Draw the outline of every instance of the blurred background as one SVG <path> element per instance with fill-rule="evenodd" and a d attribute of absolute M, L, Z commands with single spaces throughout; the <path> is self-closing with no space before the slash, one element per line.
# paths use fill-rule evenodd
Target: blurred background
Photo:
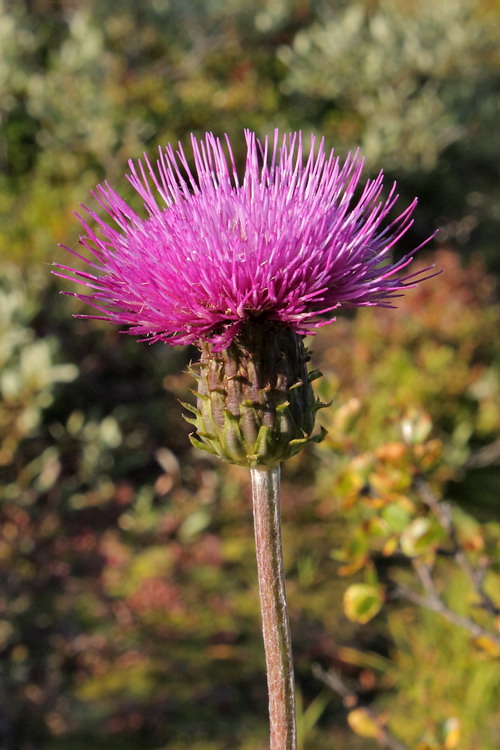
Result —
<path fill-rule="evenodd" d="M 206 130 L 229 135 L 240 163 L 244 155 L 242 128 L 266 135 L 276 128 L 318 133 L 341 155 L 360 146 L 369 176 L 384 168 L 389 186 L 397 179 L 402 206 L 418 195 L 420 202 L 406 251 L 440 228 L 439 235 L 415 266 L 435 263 L 444 272 L 405 297 L 395 310 L 369 310 L 341 318 L 311 340 L 314 366 L 325 372 L 317 391 L 334 404 L 319 417 L 330 433 L 325 441 L 286 464 L 283 490 L 284 545 L 297 676 L 301 748 L 363 750 L 376 747 L 384 721 L 405 746 L 419 750 L 493 750 L 500 745 L 498 646 L 393 593 L 403 584 L 421 590 L 415 571 L 432 570 L 438 596 L 460 616 L 494 630 L 495 609 L 478 606 L 478 589 L 493 597 L 499 584 L 500 406 L 499 202 L 500 8 L 496 0 L 69 0 L 0 0 L 0 748 L 7 750 L 186 750 L 265 750 L 267 739 L 267 709 L 248 474 L 192 450 L 178 400 L 193 399 L 185 370 L 194 351 L 158 344 L 149 348 L 101 323 L 73 319 L 79 303 L 58 294 L 62 283 L 50 275 L 52 261 L 69 262 L 59 243 L 77 247 L 80 225 L 73 213 L 95 184 L 105 179 L 127 197 L 126 161 Z M 313 663 L 338 674 L 381 723 L 365 721 L 312 673 Z M 416 487 L 417 480 L 450 505 L 454 533 L 446 532 Z M 480 572 L 480 585 L 471 585 L 456 549 Z M 344 596 L 352 583 L 367 585 L 373 600 Z"/>

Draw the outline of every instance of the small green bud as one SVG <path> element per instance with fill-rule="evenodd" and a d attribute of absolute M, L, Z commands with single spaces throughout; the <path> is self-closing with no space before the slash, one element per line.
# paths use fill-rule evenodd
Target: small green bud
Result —
<path fill-rule="evenodd" d="M 317 371 L 308 374 L 307 365 L 309 357 L 303 343 L 303 338 L 285 326 L 269 322 L 261 323 L 256 322 L 244 328 L 227 349 L 215 353 L 210 343 L 202 343 L 200 362 L 190 368 L 197 381 L 197 406 L 183 404 L 193 414 L 185 419 L 196 427 L 196 433 L 190 436 L 192 444 L 196 447 L 209 452 L 228 462 L 253 468 L 273 466 L 295 454 L 311 441 L 318 442 L 323 439 L 325 431 L 311 438 L 317 410 L 326 405 L 315 398 L 310 381 L 320 376 Z"/>

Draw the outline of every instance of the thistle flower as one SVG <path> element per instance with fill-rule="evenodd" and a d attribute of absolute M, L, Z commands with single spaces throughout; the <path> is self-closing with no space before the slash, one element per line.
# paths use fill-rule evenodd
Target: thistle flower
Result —
<path fill-rule="evenodd" d="M 94 307 L 98 314 L 78 316 L 102 319 L 129 326 L 128 332 L 150 342 L 161 340 L 171 344 L 195 344 L 204 350 L 199 381 L 207 378 L 207 363 L 212 360 L 211 386 L 201 387 L 194 421 L 201 439 L 196 444 L 229 460 L 254 466 L 278 462 L 308 441 L 317 407 L 304 366 L 307 356 L 300 339 L 333 319 L 334 311 L 342 307 L 391 306 L 391 301 L 420 279 L 414 274 L 396 276 L 413 260 L 412 252 L 393 262 L 390 251 L 411 226 L 416 199 L 393 221 L 387 219 L 398 199 L 395 184 L 383 200 L 383 173 L 357 191 L 364 163 L 357 152 L 342 162 L 320 142 L 317 148 L 313 136 L 309 149 L 304 149 L 300 132 L 259 141 L 253 132 L 246 131 L 247 157 L 242 181 L 238 176 L 228 137 L 224 144 L 211 133 L 199 142 L 192 136 L 193 170 L 181 145 L 160 150 L 155 167 L 149 160 L 130 162 L 128 180 L 144 202 L 148 217 L 141 217 L 105 182 L 92 194 L 113 222 L 84 207 L 96 229 L 79 216 L 86 233 L 80 242 L 91 253 L 91 273 L 59 265 L 59 275 L 87 286 L 91 293 L 74 295 Z M 258 371 L 250 388 L 248 360 L 271 346 L 277 346 L 284 376 L 278 381 Z M 228 379 L 247 384 L 239 389 L 239 403 L 227 403 Z M 284 429 L 289 449 L 269 450 L 279 444 Z M 239 450 L 221 448 L 221 436 L 229 434 L 229 442 Z M 235 437 L 235 419 L 245 433 Z M 243 370 L 225 364 L 239 361 Z"/>
<path fill-rule="evenodd" d="M 245 324 L 261 317 L 281 323 L 303 336 L 333 318 L 330 313 L 341 307 L 386 305 L 393 297 L 416 282 L 414 276 L 394 277 L 413 260 L 413 252 L 393 263 L 388 259 L 391 249 L 411 225 L 416 199 L 391 224 L 383 225 L 398 198 L 393 185 L 388 197 L 382 201 L 383 173 L 368 181 L 358 199 L 354 198 L 364 163 L 357 153 L 341 162 L 331 153 L 327 155 L 321 140 L 316 154 L 313 136 L 308 154 L 304 152 L 300 133 L 258 142 L 254 133 L 246 131 L 247 157 L 243 181 L 239 181 L 230 144 L 226 137 L 227 155 L 220 140 L 209 133 L 200 143 L 192 136 L 195 171 L 191 170 L 181 145 L 176 153 L 171 145 L 160 151 L 156 169 L 145 156 L 144 162 L 129 162 L 129 181 L 143 200 L 149 216 L 143 219 L 107 183 L 92 193 L 114 222 L 109 225 L 92 210 L 85 209 L 99 230 L 93 230 L 81 217 L 87 236 L 80 241 L 93 254 L 95 274 L 67 269 L 94 292 L 88 295 L 74 294 L 104 314 L 91 316 L 130 326 L 128 332 L 172 344 L 197 344 L 208 340 L 219 350 L 227 348 Z"/>
<path fill-rule="evenodd" d="M 196 344 L 201 350 L 201 359 L 193 373 L 198 381 L 197 406 L 186 405 L 197 431 L 191 442 L 231 462 L 250 466 L 262 624 L 268 677 L 271 750 L 297 750 L 293 665 L 282 556 L 279 503 L 279 464 L 309 442 L 314 425 L 315 412 L 323 405 L 315 399 L 310 383 L 319 373 L 308 372 L 303 337 L 331 319 L 338 308 L 391 304 L 392 299 L 422 279 L 422 275 L 396 276 L 412 261 L 412 252 L 395 262 L 390 259 L 391 250 L 412 224 L 415 200 L 393 222 L 387 219 L 397 200 L 394 186 L 382 200 L 383 173 L 357 191 L 363 164 L 356 152 L 342 163 L 332 153 L 326 155 L 323 141 L 303 151 L 301 133 L 260 141 L 247 130 L 247 161 L 241 183 L 228 138 L 224 145 L 210 133 L 201 142 L 192 137 L 193 171 L 181 146 L 161 150 L 155 167 L 146 159 L 130 165 L 129 181 L 143 200 L 148 216 L 142 219 L 107 183 L 92 194 L 112 220 L 110 224 L 93 211 L 85 208 L 96 229 L 81 217 L 86 233 L 81 242 L 91 255 L 90 272 L 59 265 L 59 275 L 86 285 L 91 293 L 74 295 L 92 305 L 100 314 L 85 315 L 129 326 L 129 332 L 149 341 L 162 340 L 170 344 Z"/>

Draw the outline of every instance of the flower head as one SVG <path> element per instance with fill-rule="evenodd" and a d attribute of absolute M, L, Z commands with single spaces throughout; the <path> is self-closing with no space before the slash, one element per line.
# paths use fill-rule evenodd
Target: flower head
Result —
<path fill-rule="evenodd" d="M 193 170 L 182 148 L 161 150 L 155 167 L 147 160 L 131 163 L 128 179 L 143 201 L 148 215 L 142 219 L 107 183 L 92 194 L 113 222 L 86 208 L 95 228 L 81 217 L 86 233 L 81 242 L 91 254 L 91 273 L 59 265 L 59 275 L 87 285 L 91 293 L 74 295 L 95 307 L 99 314 L 79 316 L 100 318 L 129 326 L 129 332 L 150 341 L 162 340 L 172 344 L 197 344 L 202 351 L 198 369 L 192 371 L 198 382 L 197 405 L 185 404 L 198 434 L 190 436 L 194 445 L 231 462 L 256 468 L 272 466 L 293 455 L 311 441 L 321 440 L 323 433 L 311 438 L 317 410 L 324 405 L 315 398 L 311 383 L 319 373 L 307 371 L 308 356 L 302 337 L 333 318 L 333 311 L 344 306 L 389 305 L 392 299 L 420 279 L 417 275 L 395 276 L 412 261 L 412 253 L 393 263 L 390 251 L 412 223 L 415 200 L 393 222 L 387 219 L 397 200 L 395 188 L 382 200 L 383 173 L 358 190 L 363 164 L 357 153 L 341 163 L 332 153 L 326 155 L 323 142 L 304 151 L 301 133 L 261 141 L 246 131 L 247 156 L 244 174 L 240 182 L 228 138 L 224 144 L 210 133 L 199 142 L 192 136 Z"/>
<path fill-rule="evenodd" d="M 106 182 L 92 193 L 111 220 L 105 220 L 92 210 L 85 208 L 92 222 L 79 217 L 87 234 L 80 241 L 91 254 L 90 273 L 60 265 L 58 275 L 86 285 L 91 292 L 73 295 L 93 306 L 99 314 L 89 316 L 129 326 L 128 332 L 150 341 L 163 340 L 170 344 L 210 343 L 216 352 L 227 348 L 246 325 L 264 320 L 287 327 L 299 335 L 311 334 L 315 327 L 331 321 L 337 308 L 390 304 L 392 299 L 419 279 L 413 275 L 397 276 L 413 259 L 413 252 L 394 262 L 389 257 L 394 246 L 411 226 L 416 199 L 393 221 L 387 219 L 398 199 L 394 186 L 383 200 L 383 173 L 357 190 L 364 164 L 357 152 L 342 163 L 332 152 L 326 154 L 323 141 L 317 147 L 313 136 L 309 148 L 304 148 L 301 134 L 275 135 L 273 140 L 259 141 L 253 132 L 246 131 L 247 157 L 242 181 L 238 176 L 228 137 L 224 143 L 210 133 L 199 141 L 192 137 L 193 170 L 180 144 L 176 152 L 171 145 L 160 151 L 155 167 L 149 160 L 130 162 L 129 181 L 144 202 L 148 217 L 140 217 Z"/>

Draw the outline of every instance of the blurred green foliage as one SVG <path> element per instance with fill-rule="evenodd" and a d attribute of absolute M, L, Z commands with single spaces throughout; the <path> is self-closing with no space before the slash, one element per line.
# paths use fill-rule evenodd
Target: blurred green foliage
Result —
<path fill-rule="evenodd" d="M 2 243 L 18 261 L 52 257 L 54 244 L 69 237 L 69 216 L 91 186 L 104 177 L 114 183 L 121 179 L 127 159 L 156 149 L 157 145 L 208 129 L 227 133 L 239 143 L 245 126 L 264 134 L 276 127 L 322 132 L 341 153 L 361 144 L 371 172 L 383 165 L 390 177 L 397 176 L 403 196 L 422 198 L 417 234 L 423 239 L 440 221 L 443 240 L 452 240 L 467 251 L 479 241 L 491 267 L 499 268 L 497 255 L 499 159 L 496 126 L 499 103 L 498 6 L 495 0 L 455 0 L 446 3 L 355 0 L 259 0 L 250 6 L 240 0 L 143 0 L 140 4 L 117 0 L 76 2 L 65 0 L 56 2 L 0 0 L 0 206 Z"/>
<path fill-rule="evenodd" d="M 284 543 L 299 693 L 300 747 L 369 749 L 385 724 L 410 748 L 493 750 L 500 743 L 498 646 L 487 634 L 499 626 L 488 603 L 498 592 L 498 515 L 500 404 L 500 309 L 495 281 L 484 269 L 498 270 L 499 166 L 496 121 L 499 101 L 498 6 L 496 0 L 455 0 L 446 3 L 345 0 L 205 0 L 85 0 L 0 0 L 0 665 L 0 747 L 9 750 L 103 748 L 164 750 L 267 747 L 267 714 L 248 476 L 244 470 L 219 464 L 191 450 L 177 400 L 189 400 L 191 381 L 183 372 L 194 352 L 158 345 L 149 349 L 101 323 L 70 319 L 78 304 L 58 295 L 46 263 L 63 257 L 56 243 L 75 244 L 79 229 L 71 213 L 100 179 L 126 190 L 126 159 L 207 129 L 230 134 L 240 159 L 244 126 L 265 134 L 277 127 L 317 131 L 342 153 L 361 144 L 371 174 L 383 166 L 398 182 L 402 198 L 422 197 L 413 234 L 415 246 L 439 224 L 442 249 L 428 259 L 444 272 L 407 295 L 396 310 L 367 310 L 322 329 L 312 341 L 315 363 L 326 375 L 317 383 L 321 397 L 334 403 L 321 417 L 330 434 L 322 445 L 290 460 L 285 468 L 283 492 Z M 343 702 L 311 674 L 313 662 L 342 676 L 362 703 Z M 472 632 L 407 597 L 408 591 L 429 598 L 429 575 L 443 609 L 465 619 Z M 466 573 L 460 552 L 481 579 L 477 586 Z"/>

